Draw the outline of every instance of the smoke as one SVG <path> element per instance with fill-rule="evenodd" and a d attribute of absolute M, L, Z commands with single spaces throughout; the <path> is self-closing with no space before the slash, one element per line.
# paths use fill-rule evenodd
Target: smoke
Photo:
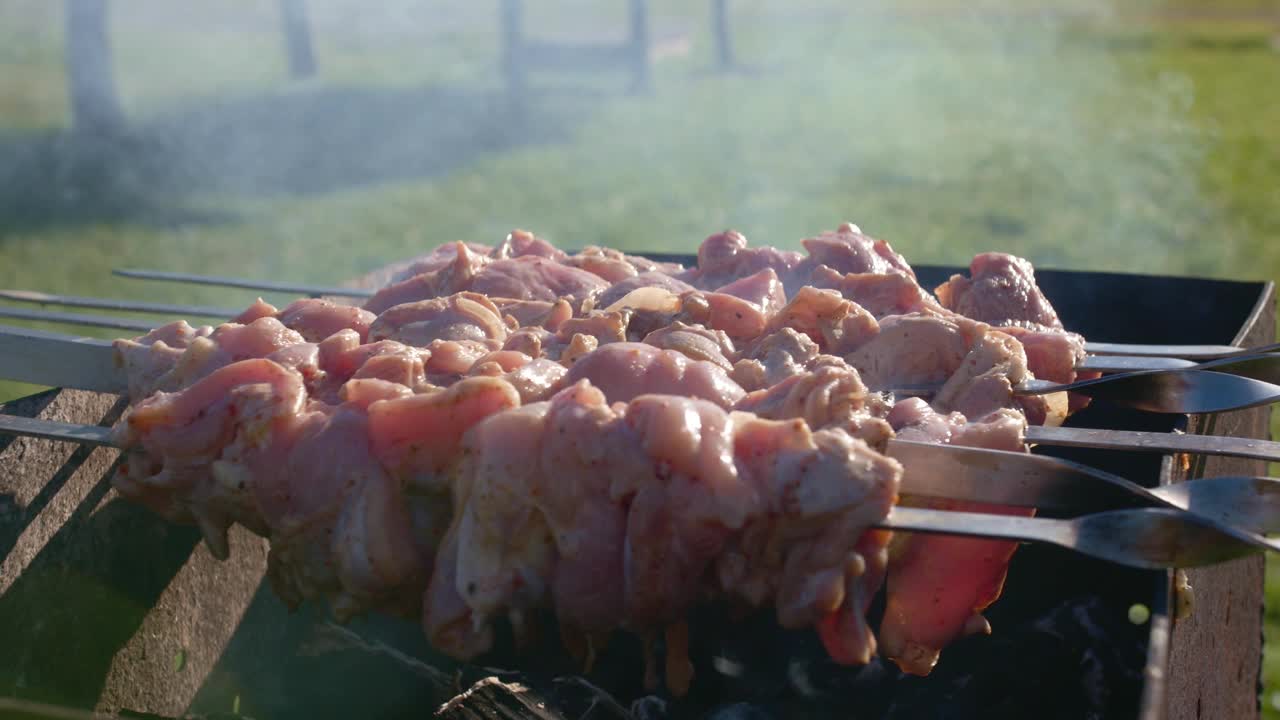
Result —
<path fill-rule="evenodd" d="M 498 2 L 308 0 L 310 33 L 319 72 L 309 80 L 290 77 L 276 3 L 112 0 L 110 25 L 118 90 L 129 121 L 127 137 L 92 152 L 89 172 L 76 171 L 84 149 L 59 139 L 0 148 L 13 161 L 1 175 L 0 202 L 30 228 L 99 220 L 179 229 L 180 252 L 155 260 L 235 266 L 235 254 L 254 254 L 261 272 L 333 279 L 455 239 L 491 242 L 514 226 L 531 228 L 570 248 L 602 242 L 636 250 L 691 251 L 707 233 L 734 226 L 756 242 L 797 247 L 800 239 L 849 219 L 891 242 L 914 262 L 965 263 L 974 252 L 1001 248 L 1058 267 L 1222 274 L 1235 266 L 1234 252 L 1199 240 L 1220 215 L 1200 184 L 1213 130 L 1197 113 L 1197 87 L 1122 0 L 952 2 L 948 0 L 730 0 L 736 72 L 717 72 L 706 3 L 651 2 L 652 93 L 631 95 L 627 70 L 529 71 L 530 94 L 517 104 L 506 92 Z M 527 37 L 559 43 L 617 43 L 628 37 L 626 2 L 548 0 L 524 3 Z M 47 4 L 33 4 L 27 14 L 41 18 L 48 21 Z"/>

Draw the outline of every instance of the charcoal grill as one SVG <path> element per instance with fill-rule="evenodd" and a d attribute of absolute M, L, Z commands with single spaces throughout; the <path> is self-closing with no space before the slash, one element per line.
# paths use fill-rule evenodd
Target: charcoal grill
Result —
<path fill-rule="evenodd" d="M 208 555 L 194 529 L 169 524 L 111 494 L 108 479 L 116 452 L 25 438 L 0 438 L 0 694 L 81 708 L 127 709 L 171 716 L 232 710 L 256 717 L 423 717 L 477 681 L 496 675 L 445 711 L 451 717 L 623 717 L 623 708 L 642 694 L 637 644 L 627 640 L 610 645 L 586 683 L 562 678 L 573 671 L 550 628 L 543 647 L 498 652 L 480 665 L 457 669 L 428 648 L 416 623 L 381 617 L 356 621 L 347 632 L 330 626 L 315 606 L 289 615 L 261 581 L 266 563 L 266 541 L 233 531 L 232 562 L 219 564 Z M 1133 571 L 1042 546 L 1025 546 L 1013 561 L 1004 597 L 987 612 L 996 634 L 957 642 L 929 678 L 909 678 L 880 661 L 860 670 L 831 666 L 810 634 L 780 632 L 767 617 L 728 618 L 719 611 L 694 620 L 693 650 L 698 675 L 692 695 L 679 703 L 650 698 L 633 709 L 645 717 L 1070 718 L 1257 718 L 1264 560 L 1256 556 L 1189 573 L 1196 603 L 1189 619 L 1176 620 L 1173 573 Z M 1134 275 L 1041 270 L 1036 275 L 1067 327 L 1097 341 L 1264 344 L 1276 337 L 1273 284 Z M 1207 475 L 1265 475 L 1264 463 L 1234 458 L 1188 458 L 1057 448 L 1045 450 L 1152 486 Z M 1097 402 L 1069 422 L 1084 427 L 1186 432 L 1265 438 L 1270 432 L 1266 408 L 1193 418 L 1149 415 Z M 56 389 L 8 403 L 2 412 L 71 422 L 110 423 L 122 409 L 116 398 Z M 915 269 L 924 286 L 931 288 L 959 269 L 924 265 Z M 1149 623 L 1131 623 L 1128 610 L 1138 603 L 1150 609 Z M 690 255 L 650 256 L 692 264 Z M 621 705 L 610 704 L 592 686 L 608 691 Z M 497 672 L 494 667 L 524 668 L 525 674 Z"/>

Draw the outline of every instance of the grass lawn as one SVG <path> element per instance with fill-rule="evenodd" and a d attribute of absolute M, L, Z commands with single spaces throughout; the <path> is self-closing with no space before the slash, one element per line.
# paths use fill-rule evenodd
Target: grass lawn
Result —
<path fill-rule="evenodd" d="M 536 230 L 568 248 L 595 242 L 635 250 L 690 250 L 708 233 L 732 225 L 757 242 L 797 247 L 801 238 L 851 219 L 918 263 L 966 263 L 975 251 L 998 249 L 1021 254 L 1044 266 L 1196 275 L 1257 280 L 1280 278 L 1280 12 L 1273 3 L 1236 0 L 1206 14 L 1194 3 L 1148 2 L 1122 16 L 1106 15 L 1100 1 L 1070 15 L 1044 12 L 1048 4 L 1007 2 L 860 4 L 855 12 L 834 1 L 734 1 L 735 39 L 746 70 L 728 75 L 712 72 L 704 3 L 655 2 L 655 37 L 689 37 L 688 51 L 674 41 L 655 68 L 652 95 L 622 95 L 625 79 L 607 75 L 535 76 L 538 91 L 522 111 L 508 107 L 501 92 L 494 11 L 487 3 L 387 2 L 376 12 L 353 0 L 313 2 L 321 77 L 301 85 L 288 84 L 272 3 L 118 0 L 111 6 L 117 77 L 132 124 L 129 136 L 105 145 L 70 136 L 62 63 L 60 2 L 8 0 L 0 6 L 0 287 L 242 305 L 245 293 L 130 283 L 107 274 L 121 265 L 332 283 L 449 240 L 495 241 L 514 226 Z M 530 32 L 583 37 L 621 34 L 622 4 L 529 3 Z M 1268 581 L 1268 640 L 1280 640 L 1280 576 Z M 1265 701 L 1280 689 L 1280 650 L 1269 644 Z M 0 398 L 31 389 L 0 383 Z"/>

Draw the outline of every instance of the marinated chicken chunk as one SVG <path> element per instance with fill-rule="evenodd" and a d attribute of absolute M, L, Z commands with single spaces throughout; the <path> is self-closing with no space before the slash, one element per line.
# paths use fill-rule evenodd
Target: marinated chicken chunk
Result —
<path fill-rule="evenodd" d="M 1018 544 L 1014 542 L 896 532 L 890 550 L 886 612 L 878 633 L 883 652 L 905 672 L 927 676 L 948 644 L 965 635 L 990 632 L 990 627 L 980 613 L 999 597 L 1012 556 Z M 938 414 L 920 399 L 898 402 L 888 419 L 895 427 L 899 438 L 1014 451 L 1022 450 L 1027 421 L 1017 412 L 1005 409 L 971 422 L 958 413 Z M 902 503 L 936 509 L 1028 516 L 1033 512 L 1023 508 L 937 499 L 919 500 L 904 498 Z"/>
<path fill-rule="evenodd" d="M 879 649 L 908 673 L 927 674 L 945 647 L 963 634 L 989 630 L 981 612 L 999 596 L 1015 543 L 875 531 L 897 498 L 901 466 L 881 453 L 891 437 L 1021 451 L 1027 424 L 1058 420 L 1077 406 L 1014 392 L 1027 379 L 1071 381 L 1084 354 L 1083 338 L 1065 331 L 1025 260 L 993 253 L 975 257 L 970 278 L 956 276 L 931 295 L 891 246 L 848 224 L 803 241 L 805 253 L 751 246 L 733 230 L 707 237 L 690 270 L 594 246 L 571 256 L 531 232 L 513 231 L 494 247 L 454 242 L 382 273 L 393 280 L 360 308 L 323 300 L 300 300 L 280 310 L 260 300 L 217 328 L 174 323 L 115 346 L 134 402 L 116 432 L 129 451 L 113 482 L 122 494 L 173 520 L 197 524 L 215 555 L 226 557 L 228 527 L 236 522 L 270 539 L 269 578 L 288 604 L 327 599 L 339 620 L 370 611 L 418 614 L 433 645 L 458 659 L 477 657 L 495 644 L 494 620 L 505 619 L 518 637 L 530 630 L 530 613 L 553 610 L 564 638 L 591 655 L 618 629 L 665 641 L 667 690 L 681 695 L 690 681 L 687 621 L 694 606 L 707 600 L 772 609 L 785 628 L 813 628 L 836 663 L 865 663 Z M 906 497 L 903 504 L 1013 514 L 1022 509 Z M 878 642 L 865 617 L 883 584 L 886 608 Z"/>
<path fill-rule="evenodd" d="M 1056 312 L 1036 283 L 1032 265 L 1024 259 L 1004 253 L 981 253 L 974 258 L 970 266 L 970 278 L 956 275 L 935 290 L 942 305 L 948 309 L 970 318 L 998 326 L 1013 325 L 1034 325 L 1061 330 L 1062 324 Z"/>
<path fill-rule="evenodd" d="M 708 400 L 723 408 L 732 407 L 745 393 L 721 367 L 711 362 L 696 360 L 674 350 L 664 350 L 648 344 L 626 342 L 603 345 L 577 358 L 561 383 L 565 388 L 587 379 L 612 402 L 625 402 L 641 395 L 659 393 Z"/>
<path fill-rule="evenodd" d="M 740 413 L 730 414 L 710 402 L 665 395 L 644 395 L 611 407 L 603 393 L 583 381 L 562 389 L 552 400 L 483 420 L 464 441 L 469 451 L 454 484 L 455 518 L 436 561 L 438 568 L 423 604 L 426 629 L 436 646 L 464 658 L 484 651 L 492 641 L 491 617 L 550 604 L 562 619 L 589 634 L 621 627 L 649 633 L 681 624 L 699 596 L 711 592 L 777 608 L 780 622 L 789 627 L 817 626 L 831 655 L 842 662 L 867 662 L 875 649 L 864 615 L 883 573 L 885 534 L 866 531 L 889 511 L 901 468 L 840 431 L 811 432 L 802 420 L 771 421 Z"/>

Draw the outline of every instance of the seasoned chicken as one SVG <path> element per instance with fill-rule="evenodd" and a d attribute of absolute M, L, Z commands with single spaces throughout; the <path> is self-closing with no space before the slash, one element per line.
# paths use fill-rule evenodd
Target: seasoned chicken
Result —
<path fill-rule="evenodd" d="M 926 315 L 912 314 L 885 318 L 879 324 L 877 334 L 844 358 L 857 370 L 869 388 L 880 390 L 919 384 L 944 382 L 959 369 L 969 351 L 969 340 L 962 325 L 950 320 Z"/>
<path fill-rule="evenodd" d="M 582 380 L 588 380 L 612 402 L 625 402 L 644 394 L 658 393 L 705 399 L 725 408 L 732 407 L 745 393 L 721 367 L 711 362 L 694 360 L 675 350 L 664 350 L 648 344 L 626 342 L 603 345 L 577 358 L 561 383 L 561 387 L 568 387 Z"/>
<path fill-rule="evenodd" d="M 818 344 L 822 351 L 830 354 L 845 355 L 867 343 L 879 333 L 880 328 L 874 317 L 858 305 L 843 298 L 835 292 L 806 286 L 793 295 L 790 301 L 772 317 L 764 332 L 765 336 L 784 328 L 789 328 L 802 333 Z"/>
<path fill-rule="evenodd" d="M 501 346 L 510 332 L 497 306 L 485 296 L 474 292 L 462 292 L 448 296 L 397 305 L 382 312 L 369 324 L 368 337 L 372 340 L 393 340 L 416 346 L 425 346 L 436 340 L 492 342 L 495 349 Z"/>
<path fill-rule="evenodd" d="M 664 349 L 677 351 L 694 360 L 711 362 L 727 371 L 732 371 L 732 366 L 729 359 L 736 356 L 733 342 L 724 332 L 712 330 L 697 324 L 690 325 L 675 320 L 671 324 L 647 334 L 643 339 L 643 343 Z"/>
<path fill-rule="evenodd" d="M 773 609 L 782 626 L 814 629 L 833 661 L 866 663 L 878 647 L 865 616 L 888 573 L 880 649 L 909 673 L 928 674 L 943 648 L 959 636 L 989 629 L 980 613 L 999 596 L 1014 543 L 872 531 L 896 500 L 901 467 L 881 453 L 890 437 L 1020 450 L 1026 425 L 1049 418 L 1049 403 L 1039 396 L 1016 396 L 1013 387 L 1034 377 L 1069 382 L 1083 356 L 1083 339 L 1063 329 L 1025 261 L 993 253 L 975 257 L 971 279 L 956 277 L 930 296 L 893 248 L 847 224 L 804 241 L 806 254 L 749 245 L 732 230 L 707 237 L 691 270 L 594 247 L 570 256 L 529 232 L 514 231 L 495 247 L 455 242 L 383 273 L 394 279 L 362 308 L 303 299 L 280 310 L 260 300 L 216 329 L 175 323 L 115 346 L 134 401 L 117 431 L 128 452 L 114 482 L 121 493 L 174 520 L 198 524 L 215 556 L 227 555 L 226 529 L 235 522 L 271 539 L 268 577 L 288 604 L 325 599 L 341 620 L 370 610 L 419 614 L 433 645 L 458 658 L 472 658 L 494 645 L 493 620 L 506 618 L 518 637 L 529 629 L 529 612 L 554 609 L 563 637 L 588 657 L 618 628 L 666 642 L 666 686 L 677 695 L 689 689 L 688 613 L 706 599 Z M 1018 509 L 903 498 L 908 505 L 1026 514 Z M 932 399 L 895 399 L 882 391 L 937 383 Z"/>
<path fill-rule="evenodd" d="M 636 290 L 643 288 L 657 288 L 678 295 L 695 290 L 692 285 L 667 273 L 655 271 L 647 271 L 615 282 L 596 298 L 596 307 L 607 308 Z"/>
<path fill-rule="evenodd" d="M 711 591 L 756 605 L 773 605 L 787 627 L 817 626 L 831 654 L 841 662 L 867 662 L 875 646 L 864 616 L 884 568 L 884 534 L 866 530 L 887 512 L 896 492 L 900 466 L 839 431 L 811 432 L 802 420 L 768 421 L 743 413 L 729 413 L 709 402 L 664 395 L 646 395 L 610 407 L 604 394 L 584 381 L 562 389 L 552 400 L 486 419 L 467 435 L 465 458 L 454 483 L 454 521 L 436 559 L 438 568 L 424 601 L 424 623 L 434 644 L 463 658 L 485 651 L 493 639 L 488 620 L 499 613 L 521 614 L 538 605 L 552 604 L 561 620 L 590 635 L 622 627 L 647 634 L 681 624 L 698 597 Z"/>
<path fill-rule="evenodd" d="M 927 675 L 939 658 L 942 649 L 961 636 L 991 631 L 981 612 L 999 597 L 1011 558 L 1018 544 L 1013 542 L 907 533 L 896 533 L 891 546 L 885 615 L 878 633 L 883 653 L 907 673 Z M 1005 450 L 1022 450 L 1026 421 L 1019 413 L 1005 408 L 971 423 L 958 413 L 939 415 L 920 399 L 900 401 L 889 415 L 899 438 Z M 1029 516 L 1033 512 L 1024 508 L 936 499 L 914 501 L 905 497 L 902 503 L 932 508 Z"/>
<path fill-rule="evenodd" d="M 903 257 L 892 250 L 887 242 L 871 238 L 861 233 L 858 227 L 850 223 L 842 223 L 835 232 L 827 232 L 801 241 L 814 263 L 826 266 L 840 273 L 902 274 L 914 279 L 914 273 Z"/>
<path fill-rule="evenodd" d="M 707 237 L 700 246 L 697 254 L 698 262 L 697 267 L 682 274 L 681 278 L 701 289 L 714 290 L 767 269 L 771 269 L 785 283 L 804 258 L 799 252 L 779 250 L 771 247 L 748 247 L 746 237 L 735 231 L 727 231 Z"/>
<path fill-rule="evenodd" d="M 1062 325 L 1057 313 L 1036 284 L 1033 266 L 1024 259 L 1002 253 L 983 253 L 975 256 L 970 266 L 971 278 L 956 275 L 934 290 L 944 307 L 967 317 L 997 326 L 1014 325 L 1035 325 L 1061 330 Z"/>
<path fill-rule="evenodd" d="M 353 330 L 364 340 L 368 338 L 370 325 L 377 317 L 373 312 L 357 307 L 337 304 L 323 299 L 302 299 L 292 303 L 279 312 L 276 317 L 284 326 L 297 332 L 308 342 L 317 343 L 342 330 L 347 329 Z"/>

